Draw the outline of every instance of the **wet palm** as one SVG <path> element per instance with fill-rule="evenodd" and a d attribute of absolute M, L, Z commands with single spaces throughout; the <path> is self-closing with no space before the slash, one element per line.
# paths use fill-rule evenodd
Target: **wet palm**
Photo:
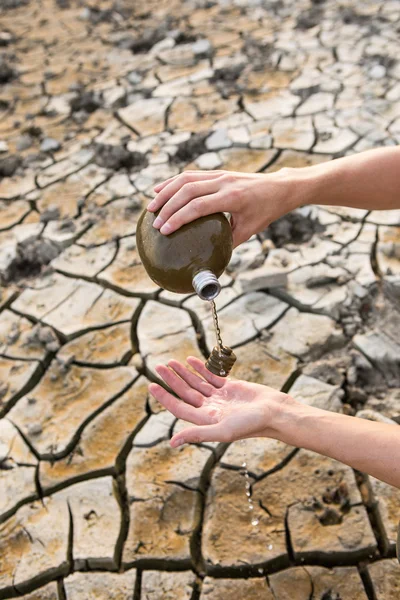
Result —
<path fill-rule="evenodd" d="M 150 384 L 149 389 L 150 393 L 167 409 L 177 417 L 196 425 L 176 434 L 171 441 L 173 448 L 188 442 L 220 441 L 224 442 L 258 436 L 276 437 L 277 431 L 273 426 L 280 408 L 285 403 L 294 401 L 285 394 L 265 386 L 238 380 L 224 379 L 209 372 L 201 361 L 194 357 L 189 357 L 187 362 L 199 375 L 195 374 L 178 361 L 172 360 L 165 366 L 161 365 L 155 368 L 167 385 L 180 397 L 181 401 L 157 384 Z"/>

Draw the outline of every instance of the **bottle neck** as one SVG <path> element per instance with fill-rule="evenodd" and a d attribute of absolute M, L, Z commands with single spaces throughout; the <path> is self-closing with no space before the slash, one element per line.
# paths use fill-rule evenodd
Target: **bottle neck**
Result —
<path fill-rule="evenodd" d="M 193 277 L 192 282 L 193 287 L 195 291 L 201 299 L 207 301 L 211 301 L 215 299 L 221 291 L 221 287 L 220 283 L 215 275 L 209 269 L 205 269 L 200 271 Z"/>

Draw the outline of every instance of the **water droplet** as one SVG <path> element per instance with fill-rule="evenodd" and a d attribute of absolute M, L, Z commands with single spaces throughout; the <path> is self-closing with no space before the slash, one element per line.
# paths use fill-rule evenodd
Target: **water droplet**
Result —
<path fill-rule="evenodd" d="M 220 376 L 225 376 L 226 374 L 227 373 L 223 370 L 220 371 Z"/>
<path fill-rule="evenodd" d="M 250 511 L 254 509 L 254 506 L 251 504 L 249 504 L 249 509 Z"/>
<path fill-rule="evenodd" d="M 243 461 L 242 466 L 244 469 L 247 465 L 247 463 L 245 462 L 244 463 Z"/>
<path fill-rule="evenodd" d="M 246 480 L 245 486 L 248 491 L 251 487 L 251 486 L 250 482 L 247 482 Z"/>
<path fill-rule="evenodd" d="M 259 568 L 258 571 L 260 574 L 263 574 L 264 570 L 261 568 Z"/>
<path fill-rule="evenodd" d="M 253 518 L 255 519 L 252 519 L 251 523 L 253 526 L 257 526 L 259 524 L 259 520 L 257 518 Z"/>
<path fill-rule="evenodd" d="M 250 491 L 246 491 L 246 496 L 250 498 L 251 496 L 251 492 Z"/>
<path fill-rule="evenodd" d="M 273 545 L 271 543 L 268 547 L 268 550 L 272 550 L 273 549 Z"/>

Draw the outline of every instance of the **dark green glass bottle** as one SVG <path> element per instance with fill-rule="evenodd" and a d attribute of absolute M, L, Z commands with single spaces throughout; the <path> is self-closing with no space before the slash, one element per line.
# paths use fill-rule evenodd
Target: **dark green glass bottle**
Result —
<path fill-rule="evenodd" d="M 213 300 L 218 294 L 221 288 L 218 280 L 229 262 L 232 252 L 232 237 L 231 226 L 223 213 L 217 213 L 200 218 L 183 226 L 168 236 L 162 234 L 152 226 L 157 215 L 144 209 L 138 221 L 136 235 L 137 248 L 142 262 L 150 278 L 163 289 L 178 293 L 189 293 L 194 291 L 204 300 Z"/>

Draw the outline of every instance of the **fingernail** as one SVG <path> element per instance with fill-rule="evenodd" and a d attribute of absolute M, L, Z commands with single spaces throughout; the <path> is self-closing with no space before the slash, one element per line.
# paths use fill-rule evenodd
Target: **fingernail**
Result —
<path fill-rule="evenodd" d="M 155 200 L 154 200 L 150 202 L 147 207 L 147 210 L 151 210 L 155 208 L 156 204 Z"/>
<path fill-rule="evenodd" d="M 175 440 L 173 443 L 173 447 L 175 448 L 180 446 L 184 444 L 184 440 L 180 439 L 181 440 Z"/>
<path fill-rule="evenodd" d="M 161 228 L 160 231 L 162 234 L 166 234 L 167 235 L 171 232 L 172 228 L 170 224 L 169 223 L 165 223 Z"/>
<path fill-rule="evenodd" d="M 162 226 L 163 224 L 163 220 L 158 216 L 155 220 L 153 224 L 153 227 L 158 228 Z"/>

